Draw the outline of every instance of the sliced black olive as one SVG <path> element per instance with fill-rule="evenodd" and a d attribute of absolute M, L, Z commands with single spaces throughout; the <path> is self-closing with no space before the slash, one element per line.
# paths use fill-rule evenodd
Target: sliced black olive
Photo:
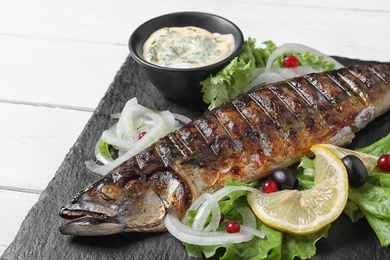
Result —
<path fill-rule="evenodd" d="M 344 157 L 343 156 L 342 160 L 347 170 L 349 180 L 349 184 L 353 187 L 359 187 L 363 185 L 366 181 L 367 177 L 367 170 L 364 164 L 357 156 L 352 155 L 348 155 Z"/>
<path fill-rule="evenodd" d="M 279 168 L 275 170 L 272 175 L 272 180 L 276 182 L 278 186 L 279 190 L 288 189 L 290 190 L 299 188 L 298 187 L 298 181 L 294 174 L 290 169 L 286 168 Z"/>

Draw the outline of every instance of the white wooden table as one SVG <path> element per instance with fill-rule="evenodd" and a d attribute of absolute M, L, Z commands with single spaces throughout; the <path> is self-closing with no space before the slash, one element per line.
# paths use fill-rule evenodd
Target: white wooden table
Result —
<path fill-rule="evenodd" d="M 80 133 L 128 54 L 127 42 L 132 31 L 146 20 L 166 13 L 180 11 L 202 11 L 218 14 L 232 20 L 242 29 L 244 36 L 256 38 L 258 43 L 270 39 L 279 44 L 290 42 L 306 44 L 327 54 L 366 60 L 390 61 L 390 1 L 385 0 L 369 1 L 363 0 L 329 1 L 279 0 L 233 0 L 229 1 L 209 0 L 186 1 L 178 0 L 111 1 L 107 0 L 1 0 L 0 5 L 0 195 L 0 256 L 13 239 L 29 209 L 36 202 Z"/>

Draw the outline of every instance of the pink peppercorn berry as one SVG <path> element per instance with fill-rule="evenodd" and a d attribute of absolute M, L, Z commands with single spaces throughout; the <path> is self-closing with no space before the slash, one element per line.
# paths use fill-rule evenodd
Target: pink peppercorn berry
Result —
<path fill-rule="evenodd" d="M 145 136 L 146 132 L 141 132 L 138 137 L 138 141 L 139 140 L 144 137 L 144 134 Z"/>
<path fill-rule="evenodd" d="M 229 233 L 238 233 L 240 230 L 240 224 L 238 222 L 234 221 L 227 221 L 226 224 L 226 231 Z"/>
<path fill-rule="evenodd" d="M 390 154 L 385 154 L 381 156 L 380 156 L 377 162 L 378 167 L 383 171 L 387 172 L 390 171 Z"/>
<path fill-rule="evenodd" d="M 278 187 L 276 182 L 272 180 L 269 180 L 265 181 L 262 185 L 262 191 L 265 193 L 270 193 L 278 191 Z"/>
<path fill-rule="evenodd" d="M 293 55 L 287 55 L 283 60 L 283 66 L 286 68 L 293 68 L 299 66 L 299 62 L 297 58 Z"/>

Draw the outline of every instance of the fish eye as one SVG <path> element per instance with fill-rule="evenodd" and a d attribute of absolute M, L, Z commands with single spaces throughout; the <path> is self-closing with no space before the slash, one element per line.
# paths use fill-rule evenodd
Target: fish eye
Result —
<path fill-rule="evenodd" d="M 118 197 L 121 193 L 121 190 L 117 187 L 115 185 L 109 184 L 111 185 L 104 185 L 99 192 L 100 195 L 103 200 L 108 201 L 112 201 L 118 198 Z"/>
<path fill-rule="evenodd" d="M 101 198 L 106 201 L 111 201 L 114 199 L 111 198 L 106 194 L 102 191 L 100 191 L 100 193 L 99 193 Z"/>

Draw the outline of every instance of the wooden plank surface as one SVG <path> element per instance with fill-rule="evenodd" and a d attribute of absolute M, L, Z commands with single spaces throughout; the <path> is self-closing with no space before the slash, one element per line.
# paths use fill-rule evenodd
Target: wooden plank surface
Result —
<path fill-rule="evenodd" d="M 3 146 L 7 148 L 2 157 L 0 162 L 0 166 L 2 173 L 0 180 L 0 187 L 7 187 L 12 190 L 22 190 L 34 192 L 39 194 L 46 186 L 51 179 L 58 168 L 60 162 L 64 159 L 64 155 L 69 151 L 70 145 L 74 143 L 93 112 L 49 107 L 18 104 L 0 103 L 0 111 L 10 111 L 2 114 L 0 122 L 0 127 L 4 136 Z M 60 122 L 66 122 L 69 124 L 64 124 Z"/>
<path fill-rule="evenodd" d="M 0 149 L 0 191 L 2 195 L 0 208 L 21 207 L 22 211 L 16 211 L 17 217 L 8 214 L 0 223 L 0 229 L 4 235 L 0 236 L 0 255 L 12 240 L 25 214 L 54 175 L 66 154 L 79 135 L 128 54 L 127 41 L 132 31 L 139 25 L 152 17 L 171 12 L 189 10 L 209 12 L 221 15 L 235 22 L 242 30 L 246 37 L 255 37 L 259 42 L 270 39 L 277 43 L 296 42 L 308 45 L 328 54 L 367 60 L 390 61 L 390 36 L 387 32 L 390 24 L 390 2 L 385 0 L 372 2 L 362 1 L 293 1 L 281 0 L 277 1 L 235 0 L 222 2 L 217 0 L 184 1 L 174 0 L 161 1 L 157 0 L 139 1 L 118 0 L 114 2 L 107 0 L 53 0 L 1 0 L 0 5 L 0 131 L 5 149 Z M 15 201 L 18 207 L 8 202 Z"/>
<path fill-rule="evenodd" d="M 30 209 L 34 204 L 38 201 L 39 195 L 31 192 L 19 191 L 15 191 L 0 189 L 0 197 L 3 199 L 2 204 L 2 214 L 0 214 L 0 223 L 5 223 L 2 224 L 3 232 L 0 232 L 0 249 L 2 253 L 6 248 L 12 241 L 18 230 L 22 222 Z M 12 216 L 3 213 L 8 209 L 12 209 Z"/>

